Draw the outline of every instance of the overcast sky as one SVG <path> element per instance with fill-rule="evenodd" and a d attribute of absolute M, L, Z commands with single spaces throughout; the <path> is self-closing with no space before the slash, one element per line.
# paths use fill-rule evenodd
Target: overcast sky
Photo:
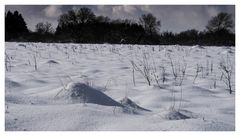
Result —
<path fill-rule="evenodd" d="M 112 19 L 118 19 L 116 18 L 125 19 L 132 19 L 136 21 L 142 14 L 151 13 L 158 18 L 161 22 L 162 26 L 160 31 L 167 31 L 178 32 L 190 29 L 204 30 L 206 25 L 208 21 L 211 17 L 216 15 L 220 12 L 226 12 L 232 14 L 235 22 L 235 6 L 227 5 L 210 5 L 212 6 L 202 5 L 169 5 L 90 5 L 92 6 L 84 5 L 41 5 L 6 5 L 5 8 L 6 13 L 8 10 L 13 11 L 17 10 L 21 13 L 26 22 L 29 29 L 33 31 L 35 30 L 35 25 L 39 22 L 43 22 L 47 21 L 52 23 L 55 29 L 57 25 L 57 21 L 59 16 L 64 13 L 71 9 L 76 10 L 82 7 L 87 7 L 91 9 L 97 15 L 101 15 L 110 17 Z"/>

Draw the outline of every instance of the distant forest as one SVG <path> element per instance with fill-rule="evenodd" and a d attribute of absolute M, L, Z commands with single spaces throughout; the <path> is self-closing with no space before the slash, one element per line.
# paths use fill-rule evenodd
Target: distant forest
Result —
<path fill-rule="evenodd" d="M 163 45 L 171 45 L 175 44 L 184 45 L 192 45 L 223 46 L 235 46 L 235 32 L 232 31 L 234 24 L 231 14 L 225 13 L 220 13 L 216 16 L 212 17 L 208 22 L 205 31 L 200 31 L 193 29 L 184 31 L 179 33 L 168 32 L 160 32 L 161 26 L 161 21 L 159 20 L 151 13 L 140 16 L 138 21 L 117 19 L 113 20 L 105 16 L 96 16 L 91 9 L 83 7 L 75 11 L 71 10 L 59 16 L 57 28 L 54 30 L 51 23 L 47 22 L 39 22 L 35 27 L 35 31 L 33 32 L 28 29 L 25 21 L 21 14 L 17 11 L 5 13 L 5 41 L 34 42 L 47 42 L 66 43 L 70 42 L 75 43 L 100 43 L 123 44 L 140 44 Z"/>

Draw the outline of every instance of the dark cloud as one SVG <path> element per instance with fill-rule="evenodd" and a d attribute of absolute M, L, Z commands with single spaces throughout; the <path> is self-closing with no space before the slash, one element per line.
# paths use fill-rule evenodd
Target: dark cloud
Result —
<path fill-rule="evenodd" d="M 189 29 L 193 29 L 203 30 L 205 27 L 208 21 L 211 17 L 216 15 L 220 12 L 227 12 L 232 14 L 235 21 L 235 5 L 209 5 L 211 6 L 205 5 L 5 5 L 5 11 L 12 10 L 10 11 L 18 10 L 23 16 L 27 24 L 29 29 L 34 30 L 35 25 L 39 22 L 47 21 L 52 23 L 55 28 L 57 25 L 57 20 L 60 14 L 64 13 L 71 9 L 76 10 L 82 7 L 87 7 L 91 9 L 97 15 L 102 15 L 107 16 L 113 19 L 121 18 L 122 19 L 127 19 L 125 18 L 131 19 L 137 21 L 139 17 L 143 14 L 150 13 L 154 14 L 162 23 L 161 31 L 169 31 L 178 32 Z"/>

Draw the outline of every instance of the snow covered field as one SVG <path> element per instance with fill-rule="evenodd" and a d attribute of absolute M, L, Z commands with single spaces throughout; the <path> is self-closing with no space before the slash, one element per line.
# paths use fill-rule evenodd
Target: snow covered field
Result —
<path fill-rule="evenodd" d="M 213 47 L 191 46 L 182 46 L 174 45 L 170 46 L 128 45 L 92 44 L 86 44 L 22 43 L 6 42 L 5 47 L 6 62 L 5 93 L 5 129 L 8 131 L 27 131 L 60 130 L 64 131 L 103 130 L 129 130 L 150 131 L 155 130 L 160 131 L 191 130 L 204 131 L 235 131 L 235 47 Z M 230 81 L 233 92 L 230 94 L 227 84 L 226 72 L 224 68 L 231 72 Z"/>

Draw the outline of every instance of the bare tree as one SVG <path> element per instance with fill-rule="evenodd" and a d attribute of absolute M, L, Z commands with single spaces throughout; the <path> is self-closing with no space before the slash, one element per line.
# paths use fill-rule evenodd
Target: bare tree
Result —
<path fill-rule="evenodd" d="M 43 23 L 44 22 L 41 22 L 39 23 L 35 26 L 36 30 L 36 32 L 42 34 L 46 34 L 53 33 L 53 31 L 54 31 L 51 23 L 47 22 Z"/>
<path fill-rule="evenodd" d="M 68 11 L 68 13 L 67 20 L 69 24 L 76 24 L 77 22 L 77 17 L 75 11 L 72 10 Z"/>
<path fill-rule="evenodd" d="M 37 24 L 36 24 L 35 28 L 37 33 L 44 34 L 45 32 L 44 24 L 45 23 L 41 22 Z"/>
<path fill-rule="evenodd" d="M 91 9 L 84 7 L 82 8 L 81 8 L 77 11 L 76 15 L 77 19 L 77 23 L 82 24 L 88 23 L 91 22 L 95 20 L 95 16 L 93 12 L 92 13 Z"/>
<path fill-rule="evenodd" d="M 71 20 L 69 16 L 69 14 L 64 14 L 60 15 L 60 16 L 58 20 L 58 27 L 62 27 L 74 22 L 76 22 L 76 20 Z M 75 13 L 74 12 L 74 14 L 75 14 Z"/>
<path fill-rule="evenodd" d="M 231 14 L 225 13 L 221 12 L 223 13 L 220 13 L 216 16 L 211 19 L 208 23 L 206 27 L 210 32 L 215 32 L 221 30 L 229 30 L 233 27 L 233 23 L 232 16 Z"/>
<path fill-rule="evenodd" d="M 139 18 L 139 22 L 143 27 L 148 34 L 153 35 L 153 34 L 158 32 L 160 29 L 159 27 L 161 26 L 161 22 L 158 20 L 157 19 L 157 18 L 150 13 L 148 14 L 144 14 Z"/>

